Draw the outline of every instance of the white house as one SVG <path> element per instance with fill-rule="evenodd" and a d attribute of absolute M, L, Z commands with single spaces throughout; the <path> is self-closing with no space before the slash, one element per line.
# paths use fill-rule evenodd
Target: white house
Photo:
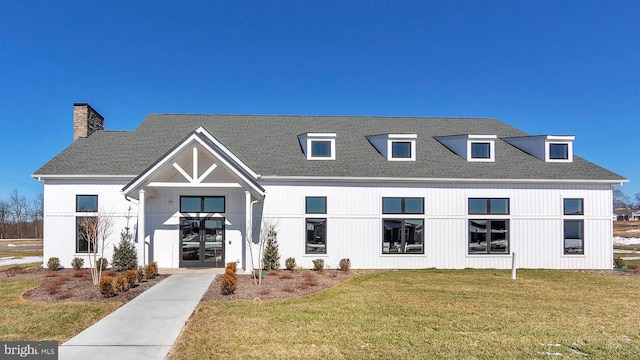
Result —
<path fill-rule="evenodd" d="M 77 231 L 82 218 L 89 216 L 111 216 L 115 221 L 110 242 L 115 245 L 128 220 L 136 235 L 139 263 L 157 262 L 161 268 L 198 267 L 221 267 L 231 261 L 246 269 L 252 268 L 246 237 L 256 238 L 264 221 L 276 223 L 281 260 L 294 256 L 299 265 L 311 268 L 313 259 L 322 258 L 328 266 L 336 267 L 341 258 L 350 258 L 354 268 L 511 268 L 511 253 L 516 252 L 519 268 L 585 269 L 612 269 L 612 186 L 629 180 L 574 155 L 573 136 L 532 136 L 494 119 L 331 116 L 191 115 L 150 115 L 133 131 L 104 131 L 104 119 L 88 104 L 74 104 L 74 142 L 32 175 L 44 184 L 44 259 L 55 256 L 67 267 L 74 257 L 87 256 L 88 244 Z M 111 245 L 104 257 L 111 259 Z"/>

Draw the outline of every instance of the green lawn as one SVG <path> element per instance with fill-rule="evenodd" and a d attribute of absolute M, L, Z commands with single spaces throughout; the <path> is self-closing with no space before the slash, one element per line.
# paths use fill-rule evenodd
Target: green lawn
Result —
<path fill-rule="evenodd" d="M 620 359 L 638 358 L 640 351 L 640 281 L 603 274 L 571 271 L 519 270 L 517 281 L 512 281 L 510 271 L 486 270 L 420 270 L 416 271 L 392 271 L 359 276 L 327 291 L 308 297 L 260 303 L 249 301 L 223 302 L 210 301 L 201 303 L 172 351 L 172 359 L 237 358 L 386 359 L 420 359 L 429 358 L 474 359 L 555 358 L 558 353 L 567 358 Z"/>
<path fill-rule="evenodd" d="M 39 285 L 39 280 L 27 279 L 18 279 L 5 278 L 0 280 L 0 340 L 7 341 L 30 340 L 34 341 L 41 340 L 57 340 L 62 343 L 72 337 L 119 307 L 120 303 L 60 303 L 56 304 L 40 303 L 24 300 L 21 295 L 26 291 Z M 4 273 L 0 273 L 4 277 Z"/>

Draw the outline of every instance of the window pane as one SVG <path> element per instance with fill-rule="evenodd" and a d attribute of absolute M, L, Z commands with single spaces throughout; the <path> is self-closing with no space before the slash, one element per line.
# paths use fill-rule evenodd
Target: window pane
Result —
<path fill-rule="evenodd" d="M 223 197 L 204 197 L 204 212 L 210 212 L 221 213 L 225 212 L 225 198 Z"/>
<path fill-rule="evenodd" d="M 392 158 L 411 158 L 411 142 L 394 142 L 396 141 L 392 142 Z"/>
<path fill-rule="evenodd" d="M 306 213 L 320 213 L 325 214 L 326 212 L 326 197 L 307 197 L 306 200 Z"/>
<path fill-rule="evenodd" d="M 78 212 L 98 212 L 98 195 L 77 195 L 76 198 L 77 199 L 76 210 Z"/>
<path fill-rule="evenodd" d="M 399 253 L 402 244 L 402 228 L 403 220 L 383 220 L 383 230 L 384 232 L 382 254 L 394 253 Z"/>
<path fill-rule="evenodd" d="M 383 198 L 383 207 L 382 212 L 386 214 L 401 214 L 402 212 L 402 198 Z"/>
<path fill-rule="evenodd" d="M 564 199 L 564 215 L 583 215 L 583 199 Z"/>
<path fill-rule="evenodd" d="M 306 254 L 326 254 L 326 219 L 306 219 Z"/>
<path fill-rule="evenodd" d="M 491 238 L 490 253 L 509 253 L 508 234 L 508 222 L 501 220 L 490 220 Z"/>
<path fill-rule="evenodd" d="M 564 220 L 564 254 L 584 254 L 583 243 L 583 220 Z"/>
<path fill-rule="evenodd" d="M 508 214 L 509 212 L 509 200 L 507 199 L 490 199 L 490 213 L 493 214 Z"/>
<path fill-rule="evenodd" d="M 90 237 L 96 240 L 97 223 L 98 217 L 76 217 L 76 253 L 86 253 L 93 250 L 94 244 L 89 241 Z"/>
<path fill-rule="evenodd" d="M 468 205 L 469 209 L 468 210 L 469 214 L 487 214 L 488 212 L 488 207 L 487 199 L 474 199 L 470 198 L 469 200 L 468 198 Z"/>
<path fill-rule="evenodd" d="M 469 254 L 480 253 L 487 253 L 487 220 L 470 220 L 469 231 L 470 232 L 469 239 Z"/>
<path fill-rule="evenodd" d="M 471 157 L 474 158 L 486 158 L 486 159 L 490 158 L 490 143 L 472 143 L 471 146 Z"/>
<path fill-rule="evenodd" d="M 180 212 L 201 212 L 201 198 L 199 197 L 186 197 L 186 196 L 180 198 Z"/>
<path fill-rule="evenodd" d="M 324 141 L 314 140 L 316 141 L 311 141 L 311 156 L 314 157 L 331 157 L 331 141 Z"/>
<path fill-rule="evenodd" d="M 423 243 L 424 235 L 424 220 L 420 219 L 406 219 L 405 222 L 405 228 L 404 232 L 405 236 L 404 247 L 404 253 L 416 253 L 420 254 L 424 253 Z"/>
<path fill-rule="evenodd" d="M 424 212 L 424 199 L 422 198 L 406 198 L 404 199 L 405 203 L 404 213 L 413 214 L 423 214 Z"/>
<path fill-rule="evenodd" d="M 568 144 L 549 144 L 549 158 L 552 159 L 568 159 Z"/>

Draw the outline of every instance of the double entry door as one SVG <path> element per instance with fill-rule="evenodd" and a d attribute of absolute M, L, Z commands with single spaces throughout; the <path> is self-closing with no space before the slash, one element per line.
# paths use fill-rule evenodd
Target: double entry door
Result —
<path fill-rule="evenodd" d="M 181 235 L 180 244 L 180 267 L 225 267 L 224 254 L 224 224 L 225 222 L 223 217 L 205 217 L 201 218 L 183 217 L 180 221 L 180 231 Z"/>

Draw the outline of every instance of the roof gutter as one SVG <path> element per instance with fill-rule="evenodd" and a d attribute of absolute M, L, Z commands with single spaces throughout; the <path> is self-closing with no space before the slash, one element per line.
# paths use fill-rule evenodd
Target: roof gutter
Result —
<path fill-rule="evenodd" d="M 570 183 L 587 184 L 623 184 L 630 181 L 626 179 L 607 180 L 605 179 L 597 180 L 575 179 L 504 179 L 454 178 L 408 178 L 386 177 L 334 177 L 312 176 L 266 176 L 262 175 L 259 180 L 265 181 L 304 182 L 339 181 L 346 182 L 363 182 L 367 183 L 376 182 L 403 183 L 531 183 L 535 184 L 550 183 L 559 183 L 566 184 Z"/>

